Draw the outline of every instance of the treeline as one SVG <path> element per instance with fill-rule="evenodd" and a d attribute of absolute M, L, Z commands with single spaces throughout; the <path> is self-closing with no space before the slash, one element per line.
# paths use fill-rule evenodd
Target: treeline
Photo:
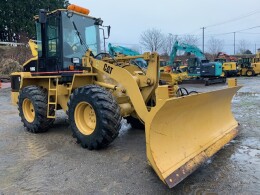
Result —
<path fill-rule="evenodd" d="M 33 18 L 34 15 L 38 15 L 39 9 L 53 10 L 67 7 L 68 3 L 68 0 L 2 0 L 0 4 L 0 41 L 11 42 L 27 42 L 29 38 L 34 38 L 35 34 L 35 30 Z"/>

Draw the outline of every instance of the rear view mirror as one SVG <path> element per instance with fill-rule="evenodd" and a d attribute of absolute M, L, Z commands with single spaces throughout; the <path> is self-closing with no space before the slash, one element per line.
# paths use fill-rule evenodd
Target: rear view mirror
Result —
<path fill-rule="evenodd" d="M 108 39 L 110 37 L 110 33 L 111 27 L 110 25 L 108 26 L 107 27 Z"/>
<path fill-rule="evenodd" d="M 43 9 L 40 9 L 39 14 L 39 23 L 46 23 L 47 19 L 47 11 Z"/>

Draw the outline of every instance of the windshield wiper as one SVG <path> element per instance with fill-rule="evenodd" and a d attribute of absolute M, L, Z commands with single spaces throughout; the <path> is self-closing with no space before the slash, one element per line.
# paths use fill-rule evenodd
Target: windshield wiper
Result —
<path fill-rule="evenodd" d="M 80 40 L 81 45 L 83 45 L 83 41 L 81 35 L 76 26 L 74 21 L 72 21 L 72 23 L 74 27 L 75 31 L 76 29 L 76 34 L 77 34 Z"/>
<path fill-rule="evenodd" d="M 87 50 L 89 49 L 89 48 L 87 44 L 85 43 L 87 42 L 84 42 L 79 31 L 78 30 L 76 25 L 74 21 L 70 20 L 72 23 L 77 35 L 78 36 L 80 40 L 80 44 L 84 46 L 86 51 Z"/>

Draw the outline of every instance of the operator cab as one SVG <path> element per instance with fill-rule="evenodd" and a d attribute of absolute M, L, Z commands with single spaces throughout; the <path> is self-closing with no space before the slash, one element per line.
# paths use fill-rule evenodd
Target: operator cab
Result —
<path fill-rule="evenodd" d="M 201 63 L 202 63 L 200 59 L 197 57 L 192 57 L 188 58 L 188 62 L 187 60 L 188 66 L 187 65 L 188 74 L 191 76 L 200 76 Z"/>
<path fill-rule="evenodd" d="M 83 71 L 82 62 L 82 58 L 89 48 L 95 56 L 101 51 L 100 44 L 100 27 L 103 22 L 100 18 L 94 18 L 82 13 L 67 9 L 63 9 L 48 13 L 44 10 L 40 10 L 40 14 L 36 19 L 36 23 L 38 59 L 30 62 L 24 65 L 24 71 L 30 72 L 34 75 L 60 75 L 71 76 L 75 73 L 79 73 Z"/>
<path fill-rule="evenodd" d="M 189 58 L 188 61 L 188 74 L 189 76 L 206 77 L 213 77 L 220 76 L 222 73 L 222 64 L 219 62 L 211 62 L 205 58 L 201 59 L 197 57 L 193 58 Z"/>
<path fill-rule="evenodd" d="M 242 58 L 238 60 L 238 65 L 242 68 L 247 68 L 251 67 L 251 65 L 252 59 L 250 58 Z"/>

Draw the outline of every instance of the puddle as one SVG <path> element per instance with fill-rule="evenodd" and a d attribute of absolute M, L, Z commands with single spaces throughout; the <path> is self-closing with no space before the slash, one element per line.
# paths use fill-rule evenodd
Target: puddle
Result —
<path fill-rule="evenodd" d="M 230 159 L 235 162 L 242 162 L 252 164 L 252 163 L 260 167 L 260 143 L 258 139 L 252 137 L 251 139 L 250 137 L 241 141 L 234 154 L 232 154 Z"/>

